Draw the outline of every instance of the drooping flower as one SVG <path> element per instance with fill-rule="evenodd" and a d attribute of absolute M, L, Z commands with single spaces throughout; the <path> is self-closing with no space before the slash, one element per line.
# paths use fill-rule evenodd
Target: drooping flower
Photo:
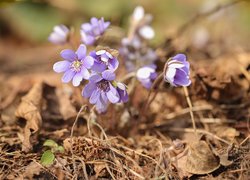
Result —
<path fill-rule="evenodd" d="M 89 98 L 89 102 L 96 105 L 96 108 L 99 113 L 105 112 L 107 108 L 109 102 L 113 103 L 117 103 L 120 101 L 120 97 L 118 92 L 116 88 L 112 85 L 113 80 L 114 82 L 115 76 L 114 72 L 110 70 L 105 70 L 107 71 L 104 71 L 100 74 L 94 74 L 89 78 L 89 82 L 85 87 L 82 92 L 82 95 L 87 98 Z"/>
<path fill-rule="evenodd" d="M 119 62 L 115 56 L 113 55 L 111 51 L 115 51 L 110 49 L 104 49 L 103 47 L 103 49 L 96 51 L 94 51 L 90 52 L 90 56 L 94 58 L 94 63 L 92 67 L 92 70 L 98 72 L 102 72 L 107 69 L 113 70 L 113 71 L 117 69 L 119 64 Z"/>
<path fill-rule="evenodd" d="M 149 66 L 145 66 L 143 67 L 138 69 L 136 75 L 137 78 L 145 88 L 150 89 L 150 88 L 152 84 L 153 80 L 155 80 L 157 76 L 156 70 L 156 66 L 153 64 Z"/>
<path fill-rule="evenodd" d="M 120 97 L 119 103 L 120 102 L 126 103 L 128 100 L 128 96 L 127 89 L 126 85 L 120 82 L 117 82 L 116 85 L 117 90 Z"/>
<path fill-rule="evenodd" d="M 63 44 L 67 42 L 69 36 L 70 30 L 64 25 L 58 25 L 53 28 L 53 32 L 49 35 L 48 39 L 51 43 L 58 44 Z"/>
<path fill-rule="evenodd" d="M 58 73 L 60 73 L 64 72 L 64 74 L 62 78 L 62 82 L 67 83 L 71 81 L 71 79 L 74 86 L 79 86 L 80 82 L 84 79 L 88 80 L 90 76 L 90 73 L 88 69 L 92 67 L 94 63 L 94 59 L 90 56 L 86 56 L 86 46 L 83 44 L 81 44 L 76 52 L 72 51 L 74 50 L 66 49 L 60 52 L 61 57 L 65 60 L 57 62 L 53 65 L 53 70 Z"/>
<path fill-rule="evenodd" d="M 82 39 L 83 43 L 85 43 L 87 45 L 93 45 L 96 40 L 101 36 L 108 27 L 110 24 L 110 22 L 106 22 L 105 23 L 104 18 L 98 19 L 94 17 L 92 17 L 90 21 L 90 23 L 85 23 L 81 25 L 81 29 L 80 32 Z"/>
<path fill-rule="evenodd" d="M 172 86 L 189 86 L 191 83 L 190 76 L 189 78 L 190 72 L 190 65 L 188 61 L 186 59 L 186 55 L 182 54 L 177 54 L 177 55 L 173 57 L 167 62 L 166 67 L 164 71 L 164 77 L 165 81 L 169 82 Z"/>

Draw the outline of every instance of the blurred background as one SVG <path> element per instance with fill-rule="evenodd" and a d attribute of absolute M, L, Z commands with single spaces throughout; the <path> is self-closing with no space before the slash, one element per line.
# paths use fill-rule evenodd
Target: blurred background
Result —
<path fill-rule="evenodd" d="M 132 0 L 72 0 L 68 1 L 62 0 L 0 0 L 0 71 L 6 73 L 21 72 L 32 69 L 36 71 L 43 71 L 50 68 L 53 62 L 58 58 L 57 53 L 63 48 L 50 44 L 47 39 L 52 30 L 54 25 L 61 24 L 74 27 L 75 33 L 78 34 L 80 26 L 83 22 L 88 22 L 91 17 L 103 17 L 107 20 L 111 21 L 110 33 L 116 37 L 118 42 L 122 37 L 126 35 L 129 23 L 129 18 L 136 6 L 140 5 L 144 7 L 146 13 L 152 14 L 154 18 L 152 25 L 155 30 L 156 34 L 155 38 L 150 42 L 152 46 L 156 47 L 165 42 L 166 38 L 172 37 L 179 27 L 198 13 L 206 12 L 222 4 L 232 2 L 228 0 Z M 208 42 L 216 42 L 226 48 L 238 47 L 247 51 L 250 49 L 250 5 L 246 2 L 242 2 L 218 12 L 191 25 L 182 35 L 183 39 L 180 43 L 180 51 L 184 48 L 183 43 L 187 46 L 191 45 L 201 51 L 205 48 Z"/>

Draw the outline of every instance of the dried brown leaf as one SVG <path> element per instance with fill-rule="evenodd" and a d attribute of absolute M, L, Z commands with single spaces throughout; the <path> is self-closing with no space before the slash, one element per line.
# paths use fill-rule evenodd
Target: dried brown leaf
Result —
<path fill-rule="evenodd" d="M 66 86 L 61 87 L 63 88 L 57 88 L 56 90 L 56 94 L 58 98 L 59 106 L 59 110 L 61 114 L 62 115 L 64 120 L 68 120 L 68 119 L 73 117 L 76 116 L 77 113 L 75 108 L 72 104 L 70 100 L 71 95 L 72 93 L 70 88 Z"/>
<path fill-rule="evenodd" d="M 30 142 L 30 136 L 38 131 L 40 126 L 41 126 L 42 120 L 41 113 L 40 115 L 41 109 L 42 95 L 43 87 L 43 83 L 41 82 L 37 82 L 39 83 L 36 83 L 28 93 L 28 94 L 23 97 L 22 96 L 21 102 L 17 108 L 15 112 L 15 115 L 17 118 L 26 120 L 26 123 L 24 129 L 24 138 L 22 146 L 22 150 L 26 152 L 27 152 L 32 149 L 32 146 Z"/>
<path fill-rule="evenodd" d="M 219 168 L 220 164 L 220 161 L 218 157 L 214 155 L 207 143 L 204 141 L 198 141 L 200 142 L 195 142 L 190 144 L 188 148 L 188 153 L 185 165 L 184 167 L 185 171 L 186 171 L 193 174 L 206 174 L 210 173 Z"/>

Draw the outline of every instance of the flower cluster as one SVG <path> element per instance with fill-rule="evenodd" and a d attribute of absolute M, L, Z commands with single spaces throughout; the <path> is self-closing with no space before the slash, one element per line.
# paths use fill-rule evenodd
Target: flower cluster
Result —
<path fill-rule="evenodd" d="M 116 76 L 115 72 L 118 68 L 119 62 L 117 58 L 119 53 L 115 50 L 107 47 L 96 47 L 94 51 L 88 52 L 86 45 L 92 45 L 96 44 L 96 40 L 101 37 L 109 26 L 111 22 L 105 22 L 103 18 L 99 19 L 92 17 L 90 23 L 82 23 L 80 32 L 82 44 L 81 43 L 76 51 L 69 49 L 62 50 L 60 53 L 62 60 L 57 62 L 53 65 L 53 70 L 58 73 L 63 73 L 62 80 L 63 83 L 68 83 L 72 81 L 73 86 L 79 86 L 83 80 L 86 80 L 87 82 L 82 91 L 82 96 L 89 99 L 90 104 L 95 105 L 96 109 L 100 114 L 106 111 L 109 104 L 124 103 L 128 101 L 127 86 L 124 84 L 116 80 Z M 147 44 L 148 40 L 154 37 L 154 31 L 149 25 L 152 19 L 152 16 L 144 13 L 144 9 L 140 6 L 135 8 L 134 12 L 131 19 L 131 26 L 127 37 L 123 38 L 121 44 L 120 53 L 123 57 L 127 70 L 132 73 L 145 88 L 150 89 L 154 80 L 158 81 L 157 74 L 157 67 L 155 63 L 157 56 L 153 49 L 149 48 Z M 189 86 L 191 83 L 189 75 L 190 67 L 189 62 L 184 54 L 177 54 L 166 62 L 164 69 L 164 80 L 174 86 Z M 53 31 L 48 38 L 50 42 L 57 44 L 63 44 L 71 41 L 70 31 L 65 25 L 59 25 L 54 27 Z"/>
<path fill-rule="evenodd" d="M 119 64 L 117 57 L 118 53 L 115 50 L 107 48 L 98 48 L 98 50 L 92 51 L 87 55 L 87 49 L 85 45 L 81 44 L 75 53 L 72 49 L 64 49 L 60 54 L 63 60 L 56 62 L 53 66 L 53 70 L 58 73 L 64 73 L 62 77 L 62 82 L 67 83 L 72 81 L 73 86 L 79 86 L 84 79 L 88 81 L 87 85 L 83 88 L 82 94 L 84 97 L 89 98 L 89 103 L 96 105 L 96 108 L 99 113 L 105 112 L 107 108 L 109 103 L 119 103 L 128 101 L 127 87 L 122 83 L 115 80 L 116 76 L 114 72 L 118 68 Z M 82 40 L 86 45 L 93 45 L 96 40 L 100 37 L 109 26 L 110 22 L 104 22 L 103 17 L 99 20 L 96 18 L 91 18 L 91 22 L 82 24 L 81 28 L 81 32 Z M 67 27 L 63 25 L 58 26 L 54 26 L 54 30 L 49 37 L 49 41 L 56 44 L 62 44 L 67 42 L 68 35 L 69 31 Z"/>
<path fill-rule="evenodd" d="M 155 71 L 156 67 L 154 63 L 157 59 L 157 55 L 152 49 L 147 46 L 147 40 L 154 38 L 154 30 L 149 25 L 152 20 L 152 15 L 144 13 L 144 9 L 140 6 L 137 6 L 134 11 L 131 20 L 131 24 L 129 32 L 128 37 L 122 39 L 122 46 L 120 49 L 120 54 L 124 57 L 126 67 L 128 71 L 136 71 L 137 78 L 145 88 L 149 89 L 153 81 L 157 75 Z M 152 73 L 154 75 L 149 75 Z"/>
<path fill-rule="evenodd" d="M 106 22 L 105 23 L 104 18 L 98 19 L 94 17 L 92 17 L 90 23 L 83 23 L 81 26 L 80 34 L 81 36 L 82 42 L 87 45 L 93 45 L 100 36 L 104 34 L 105 30 L 109 27 L 110 23 L 111 22 Z M 49 35 L 48 39 L 51 43 L 58 44 L 63 44 L 67 42 L 69 38 L 70 30 L 64 25 L 58 25 L 56 26 L 55 26 L 53 30 L 55 30 Z"/>

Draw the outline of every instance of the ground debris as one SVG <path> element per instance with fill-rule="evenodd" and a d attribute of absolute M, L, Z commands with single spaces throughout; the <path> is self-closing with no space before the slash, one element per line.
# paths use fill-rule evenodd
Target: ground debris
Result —
<path fill-rule="evenodd" d="M 22 150 L 26 152 L 30 151 L 32 148 L 32 146 L 30 142 L 30 136 L 38 131 L 41 125 L 42 121 L 41 113 L 42 97 L 43 82 L 39 82 L 35 84 L 26 96 L 22 97 L 20 105 L 17 108 L 15 113 L 16 117 L 25 120 L 26 122 L 24 129 L 24 137 L 22 146 Z"/>

